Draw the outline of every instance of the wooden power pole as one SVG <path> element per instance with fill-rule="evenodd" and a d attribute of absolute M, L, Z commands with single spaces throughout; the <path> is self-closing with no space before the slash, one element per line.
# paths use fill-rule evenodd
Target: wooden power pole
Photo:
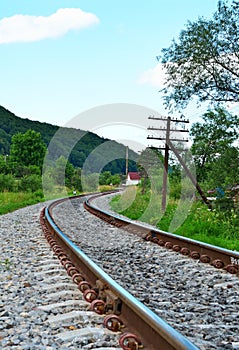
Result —
<path fill-rule="evenodd" d="M 205 203 L 211 208 L 211 206 L 202 190 L 196 180 L 193 176 L 183 160 L 179 154 L 177 150 L 172 143 L 173 141 L 184 142 L 188 142 L 188 139 L 180 138 L 171 138 L 171 131 L 176 132 L 188 132 L 188 130 L 183 128 L 184 129 L 176 129 L 176 127 L 171 128 L 171 123 L 189 123 L 189 120 L 173 119 L 169 117 L 167 118 L 156 118 L 153 116 L 149 116 L 148 119 L 163 121 L 167 122 L 166 128 L 164 127 L 162 128 L 148 127 L 148 130 L 161 131 L 165 132 L 165 136 L 161 137 L 148 136 L 147 139 L 164 140 L 165 142 L 164 147 L 154 147 L 165 151 L 164 158 L 164 170 L 163 177 L 162 200 L 162 211 L 165 212 L 166 208 L 167 189 L 168 171 L 168 167 L 169 151 L 172 150 L 181 164 L 185 170 L 190 179 L 198 191 L 202 198 Z"/>
<path fill-rule="evenodd" d="M 128 146 L 126 146 L 126 171 L 125 169 L 126 179 L 128 175 Z"/>

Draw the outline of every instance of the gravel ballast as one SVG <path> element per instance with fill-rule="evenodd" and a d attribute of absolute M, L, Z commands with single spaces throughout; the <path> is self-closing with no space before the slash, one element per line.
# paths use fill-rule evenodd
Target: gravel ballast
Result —
<path fill-rule="evenodd" d="M 0 216 L 0 238 L 1 242 L 0 259 L 0 349 L 9 350 L 59 350 L 78 349 L 119 350 L 118 337 L 102 327 L 102 316 L 89 310 L 89 304 L 84 300 L 82 295 L 54 254 L 44 236 L 39 223 L 41 209 L 48 203 L 42 203 L 19 210 L 9 214 Z"/>
<path fill-rule="evenodd" d="M 61 228 L 88 255 L 121 285 L 201 349 L 206 350 L 239 349 L 239 278 L 168 250 L 149 242 L 145 242 L 141 238 L 109 225 L 90 214 L 84 209 L 80 200 L 74 199 L 72 203 L 63 203 L 54 209 L 54 217 Z M 59 303 L 59 292 L 56 294 L 56 282 L 53 275 L 44 275 L 44 269 L 63 269 L 50 249 L 43 235 L 39 222 L 40 211 L 47 203 L 41 203 L 0 217 L 0 237 L 1 241 L 0 262 L 0 348 L 7 350 L 42 349 L 99 349 L 110 342 L 109 335 L 103 339 L 92 339 L 91 343 L 75 341 L 74 339 L 64 340 L 54 336 L 54 332 L 64 334 L 67 330 L 66 326 L 56 324 L 53 317 L 59 310 L 55 308 L 47 311 L 40 307 L 47 307 L 50 287 L 51 302 Z M 64 269 L 60 273 L 63 285 L 71 283 Z M 97 205 L 108 209 L 107 197 L 97 201 Z M 72 307 L 66 306 L 66 311 L 71 313 Z M 112 339 L 111 348 L 117 347 Z M 79 295 L 75 296 L 71 298 L 78 301 Z M 59 283 L 59 270 L 56 276 Z M 64 287 L 60 293 L 64 294 Z M 49 317 L 52 321 L 49 326 Z M 70 320 L 67 327 L 71 325 Z"/>
<path fill-rule="evenodd" d="M 74 242 L 115 280 L 137 298 L 161 317 L 168 323 L 201 349 L 213 349 L 217 350 L 226 349 L 239 349 L 239 278 L 223 271 L 168 250 L 152 243 L 144 241 L 139 237 L 112 226 L 93 216 L 84 209 L 79 198 L 70 203 L 63 203 L 54 209 L 54 218 L 59 225 L 63 232 L 67 233 Z M 96 200 L 92 203 L 109 212 L 108 195 Z"/>

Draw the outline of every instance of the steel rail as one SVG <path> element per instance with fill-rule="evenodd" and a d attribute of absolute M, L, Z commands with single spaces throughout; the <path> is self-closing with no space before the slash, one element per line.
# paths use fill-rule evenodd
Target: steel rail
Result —
<path fill-rule="evenodd" d="M 115 214 L 100 209 L 93 204 L 92 201 L 103 194 L 95 194 L 84 202 L 85 209 L 103 220 L 107 221 L 109 223 L 122 228 L 123 229 L 140 236 L 148 241 L 151 241 L 164 247 L 180 253 L 186 256 L 190 256 L 192 259 L 199 260 L 204 263 L 207 263 L 219 269 L 223 269 L 229 273 L 239 275 L 239 252 L 226 249 L 215 246 L 202 242 L 167 232 L 145 225 Z"/>
<path fill-rule="evenodd" d="M 45 208 L 44 215 L 44 224 L 48 229 L 57 244 L 66 254 L 70 259 L 76 268 L 80 270 L 90 283 L 91 287 L 90 291 L 98 290 L 100 285 L 101 292 L 105 292 L 108 297 L 108 302 L 115 316 L 117 313 L 127 327 L 130 333 L 125 333 L 122 337 L 122 349 L 137 349 L 141 347 L 150 350 L 200 350 L 186 338 L 174 329 L 124 289 L 100 268 L 75 244 L 62 232 L 56 224 L 50 212 L 52 208 L 63 201 L 62 199 L 52 203 L 49 208 Z M 127 339 L 128 334 L 129 340 L 131 335 L 136 333 L 135 341 L 137 338 L 138 344 L 132 343 L 123 346 L 124 339 Z M 112 318 L 117 320 L 117 316 Z"/>

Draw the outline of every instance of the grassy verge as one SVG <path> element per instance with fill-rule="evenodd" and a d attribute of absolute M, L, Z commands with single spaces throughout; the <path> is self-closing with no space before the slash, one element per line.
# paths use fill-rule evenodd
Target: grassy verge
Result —
<path fill-rule="evenodd" d="M 29 192 L 19 192 L 15 193 L 11 192 L 0 192 L 0 215 L 8 213 L 8 212 L 12 212 L 18 209 L 31 205 L 44 201 L 44 199 L 41 192 L 37 192 L 33 193 Z"/>
<path fill-rule="evenodd" d="M 183 218 L 182 222 L 175 226 L 176 227 L 175 231 L 169 230 L 172 225 L 172 221 L 178 212 L 179 206 L 183 207 L 181 202 L 180 206 L 178 201 L 169 200 L 165 214 L 163 216 L 160 206 L 160 198 L 152 202 L 156 205 L 151 205 L 150 211 L 148 208 L 150 205 L 150 194 L 141 195 L 138 191 L 133 201 L 129 201 L 127 202 L 129 194 L 125 194 L 121 197 L 120 195 L 113 198 L 111 202 L 111 206 L 113 210 L 123 215 L 132 219 L 138 219 L 147 222 L 156 226 L 160 229 L 165 231 L 169 231 L 182 236 L 187 237 L 231 250 L 235 250 L 239 251 L 239 213 L 233 210 L 229 211 L 209 210 L 206 205 L 198 201 L 196 201 L 190 205 L 190 209 L 183 208 L 182 212 Z M 146 211 L 148 215 L 144 215 Z"/>
<path fill-rule="evenodd" d="M 68 189 L 63 188 L 59 186 L 59 187 L 55 188 L 53 192 L 51 192 L 49 198 L 45 198 L 41 190 L 33 193 L 31 192 L 0 192 L 0 215 L 8 213 L 27 206 L 33 205 L 46 200 L 52 200 L 64 197 L 67 193 L 68 196 L 72 196 L 74 195 L 72 191 Z M 101 186 L 98 190 L 102 192 L 112 190 L 112 186 Z M 78 191 L 77 194 L 81 194 Z"/>

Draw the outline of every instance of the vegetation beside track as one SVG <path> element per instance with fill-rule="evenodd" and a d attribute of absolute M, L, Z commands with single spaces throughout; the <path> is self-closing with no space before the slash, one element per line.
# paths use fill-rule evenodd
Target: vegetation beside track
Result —
<path fill-rule="evenodd" d="M 0 215 L 6 214 L 27 206 L 33 205 L 46 200 L 41 190 L 34 192 L 7 192 L 9 191 L 0 192 Z M 47 199 L 51 200 L 64 197 L 67 191 L 68 196 L 74 196 L 74 192 L 70 189 L 66 189 L 61 187 L 55 189 L 50 198 Z M 99 192 L 103 192 L 112 190 L 112 186 L 99 186 Z M 80 194 L 78 191 L 76 194 Z"/>
<path fill-rule="evenodd" d="M 41 191 L 37 191 L 39 192 L 16 192 L 0 192 L 0 215 L 15 211 L 15 210 L 44 201 L 44 198 Z"/>
<path fill-rule="evenodd" d="M 229 210 L 220 210 L 215 207 L 215 208 L 211 210 L 203 203 L 199 200 L 195 200 L 192 204 L 186 216 L 184 212 L 185 219 L 182 223 L 173 233 L 210 244 L 232 250 L 236 250 L 239 251 L 239 213 L 233 209 Z M 138 188 L 135 197 L 130 206 L 128 205 L 132 196 L 133 188 L 130 189 L 127 189 L 126 194 L 116 196 L 112 199 L 111 204 L 112 209 L 120 214 L 135 220 L 137 219 L 151 224 L 164 231 L 168 231 L 171 223 L 179 204 L 179 200 L 169 199 L 165 213 L 163 215 L 161 209 L 160 196 L 148 215 L 144 215 L 150 202 L 150 192 L 148 191 L 144 194 L 141 193 L 140 188 Z"/>

